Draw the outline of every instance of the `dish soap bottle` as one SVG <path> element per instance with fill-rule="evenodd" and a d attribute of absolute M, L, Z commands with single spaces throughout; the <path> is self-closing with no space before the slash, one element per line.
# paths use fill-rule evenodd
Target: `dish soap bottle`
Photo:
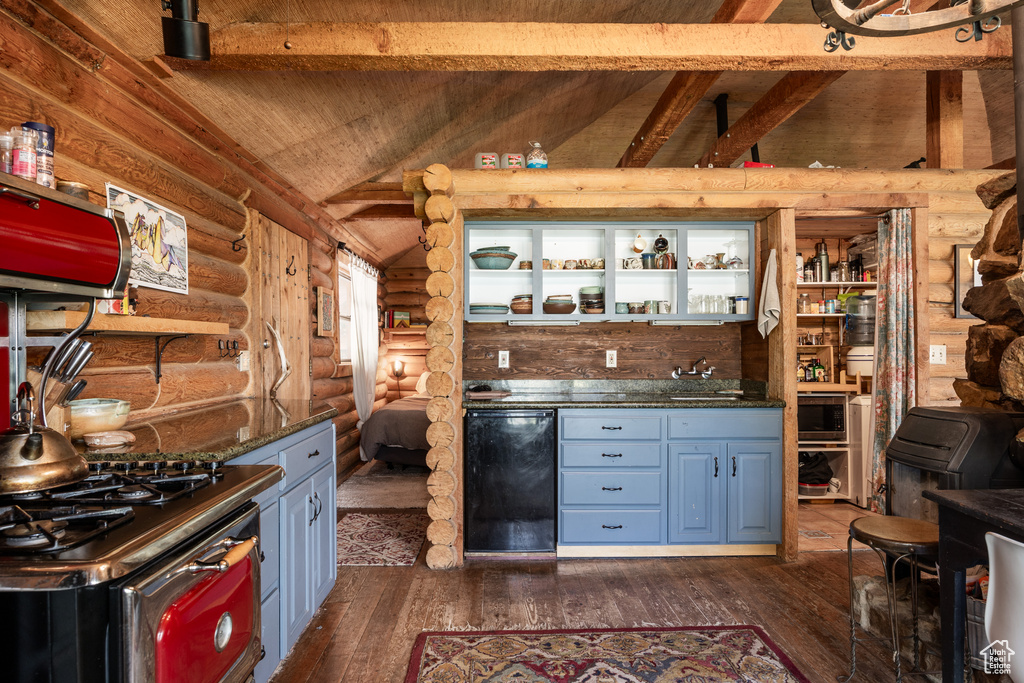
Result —
<path fill-rule="evenodd" d="M 534 141 L 530 141 L 531 148 L 526 155 L 526 168 L 548 168 L 548 158 L 541 146 L 539 142 Z"/>

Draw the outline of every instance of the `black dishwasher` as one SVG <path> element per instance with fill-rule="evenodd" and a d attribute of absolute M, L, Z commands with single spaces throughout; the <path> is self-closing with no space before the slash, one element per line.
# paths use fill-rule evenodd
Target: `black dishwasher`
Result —
<path fill-rule="evenodd" d="M 465 419 L 465 456 L 464 489 L 465 513 L 465 548 L 467 552 L 522 552 L 555 550 L 555 517 L 556 507 L 555 474 L 555 410 L 469 410 Z"/>

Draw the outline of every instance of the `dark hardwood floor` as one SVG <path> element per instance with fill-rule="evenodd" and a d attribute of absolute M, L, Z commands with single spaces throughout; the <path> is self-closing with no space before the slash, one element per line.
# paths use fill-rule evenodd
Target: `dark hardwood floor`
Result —
<path fill-rule="evenodd" d="M 414 567 L 340 567 L 336 586 L 288 658 L 279 669 L 272 683 L 403 681 L 415 636 L 423 630 L 477 630 L 739 624 L 759 624 L 810 680 L 829 683 L 846 670 L 849 648 L 846 552 L 805 552 L 797 561 L 785 564 L 773 558 L 712 558 L 596 560 L 518 560 L 470 559 L 462 569 L 438 572 L 427 568 L 422 553 Z M 853 683 L 892 680 L 890 655 L 878 641 L 858 645 L 858 672 Z M 855 551 L 855 574 L 880 574 L 879 562 L 872 551 Z"/>

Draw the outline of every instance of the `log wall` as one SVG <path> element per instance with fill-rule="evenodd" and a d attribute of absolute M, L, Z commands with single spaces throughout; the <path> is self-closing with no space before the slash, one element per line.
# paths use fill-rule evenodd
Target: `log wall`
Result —
<path fill-rule="evenodd" d="M 386 291 L 383 310 L 409 311 L 412 324 L 426 324 L 430 321 L 427 316 L 426 305 L 430 298 L 426 290 L 426 279 L 430 272 L 427 266 L 427 252 L 417 245 L 399 258 L 385 270 L 384 287 Z M 384 335 L 388 350 L 385 358 L 387 365 L 387 401 L 391 401 L 413 395 L 420 375 L 426 372 L 426 354 L 428 349 L 424 329 L 415 334 L 405 334 L 403 330 L 385 330 Z M 405 366 L 402 378 L 395 378 L 393 371 L 394 360 L 401 360 Z"/>
<path fill-rule="evenodd" d="M 255 158 L 170 91 L 142 65 L 102 39 L 99 33 L 67 14 L 56 19 L 31 0 L 17 0 L 0 8 L 0 32 L 4 37 L 4 54 L 17 55 L 0 66 L 0 129 L 33 119 L 56 127 L 55 175 L 58 179 L 86 183 L 93 203 L 105 205 L 104 182 L 130 189 L 185 216 L 188 229 L 189 294 L 185 296 L 141 287 L 138 294 L 138 315 L 227 323 L 231 331 L 223 338 L 197 335 L 169 343 L 163 356 L 161 383 L 155 384 L 153 338 L 124 336 L 92 338 L 95 356 L 81 376 L 89 381 L 83 397 L 119 397 L 132 401 L 131 420 L 150 419 L 259 392 L 258 383 L 217 350 L 217 341 L 238 342 L 239 349 L 256 351 L 250 335 L 258 324 L 254 303 L 260 295 L 260 283 L 254 280 L 259 256 L 249 247 L 258 222 L 249 215 L 253 209 L 308 241 L 310 291 L 318 287 L 336 290 L 335 246 L 340 238 L 357 247 L 363 243 L 306 197 L 249 161 Z M 355 462 L 358 442 L 350 366 L 335 363 L 335 338 L 315 336 L 317 310 L 314 296 L 309 299 L 313 323 L 309 335 L 312 398 L 335 406 L 340 468 Z M 249 418 L 227 410 L 223 431 L 234 430 Z M 386 385 L 378 374 L 377 403 L 385 401 Z M 35 350 L 31 361 L 38 362 L 44 350 Z M 239 250 L 231 245 L 245 234 Z M 359 254 L 374 264 L 374 254 Z"/>

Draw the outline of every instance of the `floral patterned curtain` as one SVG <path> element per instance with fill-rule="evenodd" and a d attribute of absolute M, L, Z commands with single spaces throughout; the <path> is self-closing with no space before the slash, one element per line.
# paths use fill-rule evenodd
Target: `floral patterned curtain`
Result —
<path fill-rule="evenodd" d="M 911 407 L 916 405 L 916 382 L 912 234 L 911 211 L 907 209 L 890 210 L 879 222 L 878 235 L 878 291 L 877 296 L 874 393 L 874 443 L 871 470 L 873 488 L 870 498 L 872 511 L 885 512 L 885 496 L 877 491 L 885 481 L 885 448 Z"/>

